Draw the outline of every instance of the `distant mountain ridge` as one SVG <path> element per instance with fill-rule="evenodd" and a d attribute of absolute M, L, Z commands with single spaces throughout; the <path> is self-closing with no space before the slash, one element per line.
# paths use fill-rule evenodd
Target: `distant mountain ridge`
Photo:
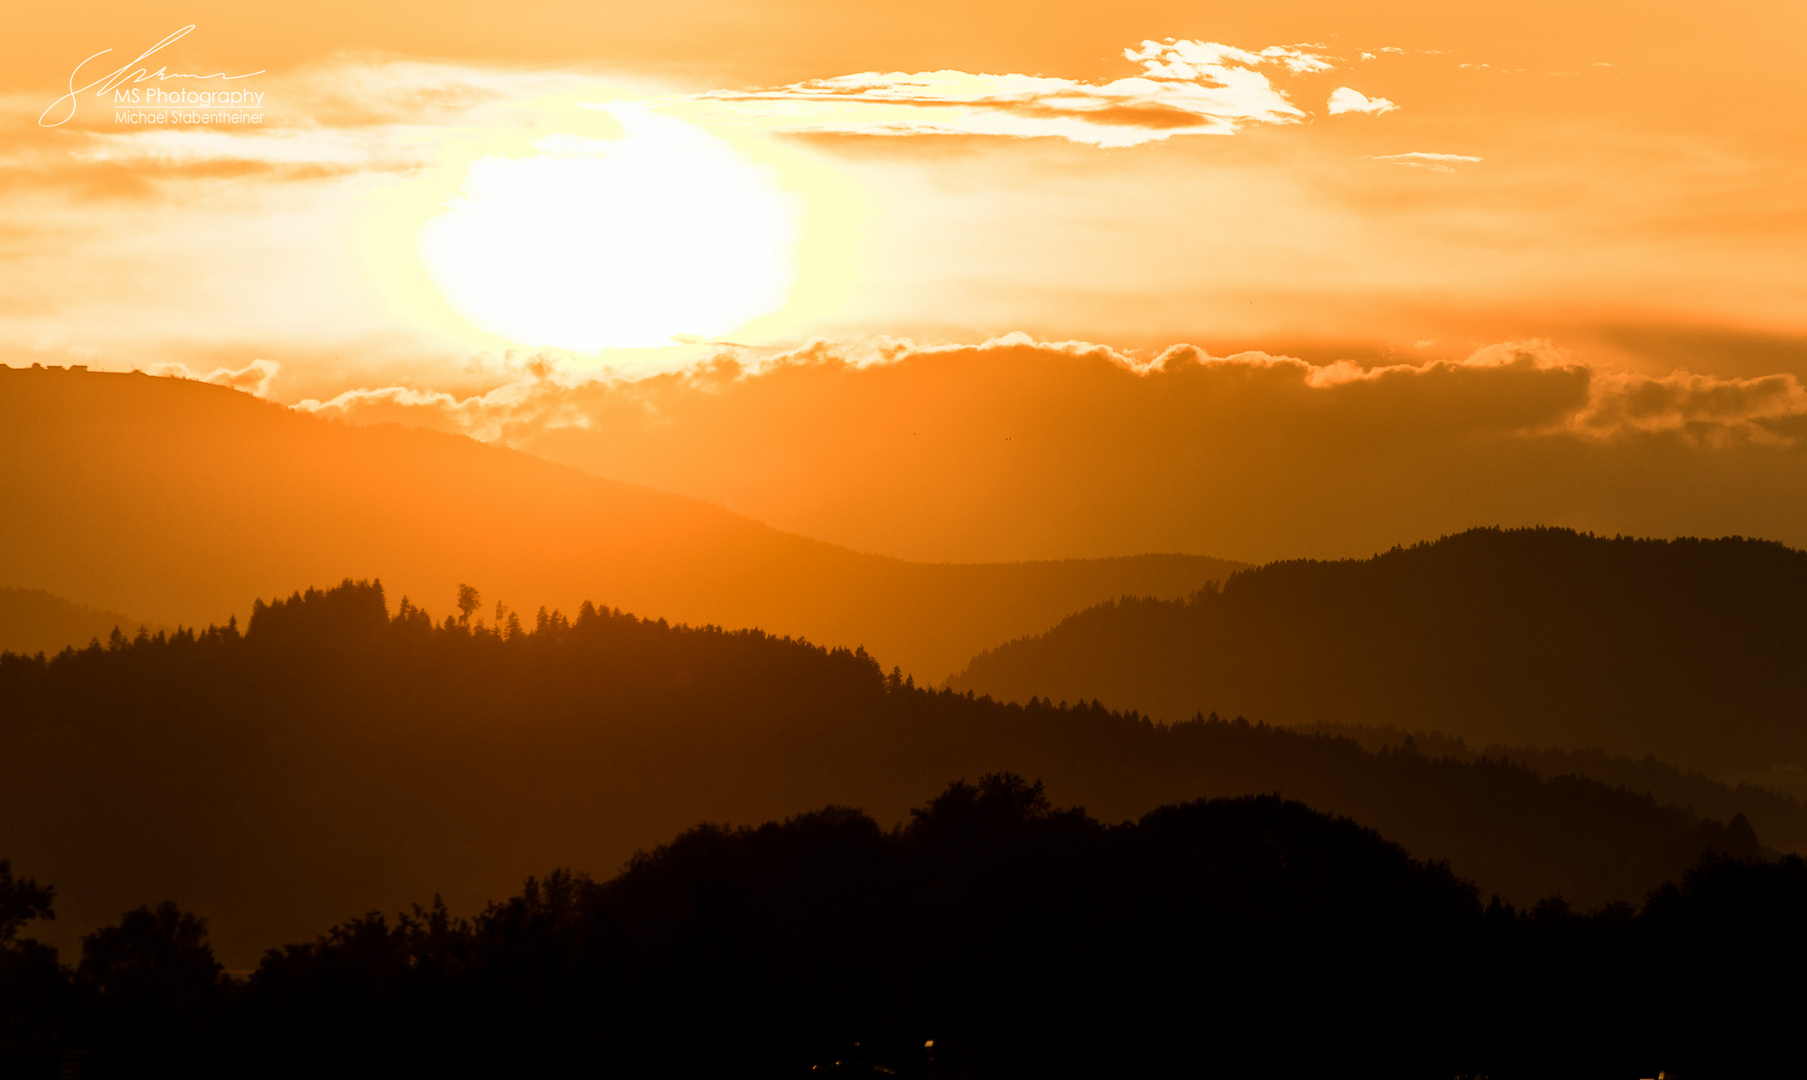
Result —
<path fill-rule="evenodd" d="M 115 629 L 128 636 L 134 636 L 142 628 L 151 632 L 170 629 L 162 625 L 70 601 L 43 590 L 0 586 L 0 652 L 14 652 L 28 655 L 39 652 L 54 654 L 66 647 L 86 645 L 91 640 L 107 641 Z"/>
<path fill-rule="evenodd" d="M 1687 808 L 1707 817 L 1726 819 L 1743 814 L 1767 844 L 1780 851 L 1807 855 L 1807 804 L 1777 790 L 1748 783 L 1727 784 L 1699 772 L 1679 769 L 1650 755 L 1640 758 L 1608 754 L 1597 747 L 1579 750 L 1493 745 L 1475 749 L 1462 739 L 1430 731 L 1407 732 L 1397 728 L 1322 724 L 1296 728 L 1299 732 L 1353 740 L 1370 752 L 1413 750 L 1428 757 L 1470 762 L 1483 760 L 1510 761 L 1529 768 L 1546 780 L 1575 775 L 1648 796 L 1665 805 Z"/>
<path fill-rule="evenodd" d="M 1563 529 L 1495 530 L 1475 530 L 1360 560 L 1279 562 L 1233 574 L 1224 584 L 1181 600 L 1124 597 L 1071 616 L 1050 630 L 979 654 L 948 686 L 1018 701 L 1034 696 L 1101 701 L 1174 719 L 1205 710 L 1292 726 L 1324 723 L 1440 731 L 1475 743 L 1647 754 L 1721 778 L 1764 778 L 1783 787 L 1807 760 L 1807 554 L 1776 543 L 1742 538 L 1659 540 L 1599 537 Z"/>
<path fill-rule="evenodd" d="M 609 480 L 463 437 L 392 426 L 362 427 L 319 419 L 222 386 L 146 375 L 0 367 L 0 581 L 89 598 L 168 623 L 221 623 L 252 595 L 282 595 L 313 582 L 379 576 L 400 596 L 443 613 L 451 608 L 460 582 L 475 585 L 489 604 L 566 609 L 588 598 L 692 623 L 748 626 L 866 649 L 922 678 L 940 680 L 981 648 L 1036 630 L 1093 602 L 1127 592 L 1183 596 L 1245 564 L 1187 554 L 997 564 L 925 564 L 872 555 L 781 532 L 709 504 Z"/>

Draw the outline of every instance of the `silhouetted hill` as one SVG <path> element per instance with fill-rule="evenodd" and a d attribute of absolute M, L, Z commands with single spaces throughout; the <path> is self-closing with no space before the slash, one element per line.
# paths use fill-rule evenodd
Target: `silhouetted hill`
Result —
<path fill-rule="evenodd" d="M 94 608 L 70 601 L 39 589 L 25 589 L 0 586 L 0 650 L 29 655 L 41 651 L 53 654 L 70 645 L 82 646 L 94 639 L 106 640 L 117 627 L 130 636 L 142 626 L 154 632 L 170 629 L 111 611 Z"/>
<path fill-rule="evenodd" d="M 1285 725 L 1331 723 L 1442 731 L 1475 742 L 1650 755 L 1724 779 L 1750 778 L 1787 786 L 1807 761 L 1807 554 L 1765 541 L 1608 539 L 1559 529 L 1477 530 L 1361 560 L 1280 562 L 1240 573 L 1183 601 L 1123 598 L 1069 617 L 1051 630 L 980 654 L 948 685 L 1013 700 L 1044 696 L 1099 700 L 1172 719 L 1209 709 Z"/>
<path fill-rule="evenodd" d="M 466 920 L 437 903 L 394 919 L 374 912 L 268 954 L 248 977 L 223 979 L 202 919 L 168 902 L 141 906 L 83 940 L 79 964 L 67 965 L 21 931 L 52 911 L 52 890 L 0 864 L 0 1070 L 55 1075 L 59 1055 L 84 1054 L 85 1075 L 209 1077 L 620 1075 L 1091 1078 L 1213 1075 L 1279 1077 L 1731 1077 L 1788 1075 L 1798 1061 L 1803 982 L 1785 975 L 1807 963 L 1807 864 L 1708 857 L 1632 905 L 1581 915 L 1556 899 L 1519 912 L 1356 824 L 1269 795 L 1165 805 L 1120 826 L 1050 805 L 1041 784 L 995 774 L 950 785 L 889 832 L 863 812 L 834 806 L 754 828 L 696 827 L 635 859 L 606 883 L 560 870 Z"/>
<path fill-rule="evenodd" d="M 1609 754 L 1597 747 L 1579 750 L 1490 745 L 1476 751 L 1462 739 L 1437 732 L 1407 732 L 1397 728 L 1324 724 L 1294 728 L 1298 731 L 1352 739 L 1370 751 L 1403 750 L 1408 742 L 1417 753 L 1465 761 L 1506 760 L 1527 766 L 1543 777 L 1581 776 L 1649 796 L 1662 804 L 1688 808 L 1705 816 L 1727 820 L 1742 813 L 1763 838 L 1766 845 L 1785 853 L 1807 854 L 1807 806 L 1786 794 L 1746 783 L 1732 785 L 1713 780 L 1700 772 L 1683 770 L 1649 755 L 1639 758 Z"/>
<path fill-rule="evenodd" d="M 942 679 L 979 649 L 1040 628 L 1088 604 L 1125 592 L 1182 596 L 1242 565 L 1182 554 L 988 565 L 917 565 L 788 535 L 710 505 L 596 477 L 467 438 L 392 427 L 363 428 L 323 421 L 218 385 L 140 375 L 0 367 L 0 569 L 13 584 L 90 598 L 171 623 L 223 621 L 251 596 L 277 594 L 349 573 L 376 576 L 425 602 L 450 603 L 458 582 L 472 582 L 493 600 L 565 606 L 593 597 L 691 622 L 746 626 L 867 648 L 925 678 Z"/>
<path fill-rule="evenodd" d="M 1134 818 L 1167 801 L 1275 792 L 1354 819 L 1518 903 L 1557 893 L 1584 907 L 1637 898 L 1713 849 L 1752 855 L 1759 841 L 1741 818 L 1723 825 L 1624 790 L 1573 778 L 1545 780 L 1523 765 L 1365 751 L 1355 742 L 1212 718 L 1165 726 L 1097 706 L 1012 705 L 915 686 L 861 652 L 817 647 L 752 631 L 676 627 L 586 605 L 574 622 L 544 611 L 530 629 L 434 621 L 405 600 L 390 617 L 380 586 L 349 584 L 255 607 L 248 625 L 110 643 L 44 660 L 0 656 L 0 848 L 24 871 L 63 889 L 62 941 L 147 899 L 168 897 L 207 913 L 230 966 L 341 917 L 438 891 L 466 911 L 545 865 L 610 866 L 694 821 L 757 822 L 829 803 L 863 807 L 881 821 L 894 821 L 952 777 L 1009 771 L 1046 778 L 1051 795 L 1112 821 Z"/>

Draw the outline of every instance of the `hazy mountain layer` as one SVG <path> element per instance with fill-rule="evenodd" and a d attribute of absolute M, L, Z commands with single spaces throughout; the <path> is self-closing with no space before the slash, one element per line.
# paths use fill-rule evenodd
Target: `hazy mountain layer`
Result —
<path fill-rule="evenodd" d="M 1596 537 L 1559 529 L 1477 530 L 1361 560 L 1279 562 L 1244 572 L 1184 600 L 1122 599 L 1073 615 L 1049 631 L 978 655 L 949 685 L 1010 700 L 1044 697 L 1090 699 L 1175 719 L 1206 710 L 1286 725 L 1334 723 L 1442 731 L 1476 743 L 1585 749 L 1659 758 L 1716 776 L 1765 777 L 1784 785 L 1807 760 L 1807 552 L 1744 538 L 1670 541 Z"/>
<path fill-rule="evenodd" d="M 1241 565 L 1216 559 L 1174 555 L 1006 564 L 916 565 L 782 533 L 705 503 L 610 481 L 466 438 L 391 427 L 363 428 L 313 418 L 220 386 L 140 375 L 0 368 L 0 581 L 88 598 L 173 623 L 222 622 L 249 598 L 349 576 L 376 577 L 438 613 L 450 609 L 461 581 L 517 608 L 572 607 L 585 597 L 695 623 L 749 626 L 867 649 L 921 677 L 942 679 L 978 650 L 1041 628 L 1089 604 L 1125 593 L 1183 596 Z"/>
<path fill-rule="evenodd" d="M 95 639 L 106 641 L 116 629 L 131 637 L 142 627 L 149 630 L 167 629 L 117 612 L 98 609 L 70 601 L 40 589 L 24 589 L 0 586 L 0 651 L 10 651 L 28 655 L 41 651 L 53 654 L 68 646 L 83 646 Z"/>
<path fill-rule="evenodd" d="M 1005 771 L 1046 780 L 1049 796 L 1114 822 L 1185 798 L 1278 793 L 1353 818 L 1516 903 L 1558 894 L 1582 906 L 1638 899 L 1712 849 L 1752 854 L 1759 839 L 1740 818 L 1724 826 L 1625 790 L 1574 778 L 1546 781 L 1524 766 L 1364 751 L 1356 742 L 1210 719 L 1166 727 L 1098 707 L 1017 706 L 914 687 L 861 653 L 826 649 L 756 633 L 684 628 L 586 608 L 574 623 L 550 616 L 529 633 L 433 624 L 410 605 L 390 619 L 379 588 L 350 585 L 255 609 L 245 633 L 225 628 L 69 653 L 48 661 L 0 656 L 0 851 L 20 873 L 58 885 L 60 919 L 48 929 L 61 944 L 143 902 L 169 898 L 208 916 L 228 967 L 248 967 L 261 950 L 356 914 L 443 894 L 455 910 L 470 911 L 552 865 L 605 871 L 698 821 L 748 823 L 837 803 L 892 823 L 952 779 Z"/>
<path fill-rule="evenodd" d="M 1687 807 L 1705 816 L 1726 819 L 1743 814 L 1762 837 L 1765 844 L 1779 851 L 1807 855 L 1807 805 L 1785 793 L 1749 783 L 1728 784 L 1696 771 L 1683 770 L 1649 755 L 1639 758 L 1609 754 L 1595 746 L 1581 751 L 1493 744 L 1477 750 L 1462 739 L 1435 732 L 1407 732 L 1397 728 L 1323 724 L 1294 729 L 1304 732 L 1353 739 L 1369 751 L 1413 749 L 1430 757 L 1448 757 L 1463 761 L 1507 760 L 1529 767 L 1546 779 L 1578 775 L 1646 795 L 1665 805 Z"/>

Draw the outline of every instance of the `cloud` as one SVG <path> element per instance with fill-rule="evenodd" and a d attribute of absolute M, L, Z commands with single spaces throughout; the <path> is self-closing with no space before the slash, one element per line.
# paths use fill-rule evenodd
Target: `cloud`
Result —
<path fill-rule="evenodd" d="M 970 560 L 1181 550 L 1249 558 L 1358 552 L 1486 522 L 1545 523 L 1658 534 L 1743 532 L 1807 544 L 1807 512 L 1790 493 L 1807 480 L 1807 392 L 1794 377 L 1645 376 L 1578 359 L 1545 340 L 1507 341 L 1458 356 L 1410 363 L 1318 363 L 1255 351 L 1221 357 L 1189 344 L 1135 354 L 1086 341 L 1040 341 L 1016 333 L 975 345 L 927 345 L 899 339 L 827 341 L 767 355 L 725 347 L 700 366 L 639 379 L 582 377 L 542 362 L 481 393 L 459 395 L 392 386 L 358 390 L 303 405 L 308 412 L 358 423 L 394 422 L 477 436 L 610 477 L 701 498 L 794 532 L 900 557 Z"/>
<path fill-rule="evenodd" d="M 282 180 L 406 174 L 432 165 L 443 142 L 485 127 L 516 126 L 532 108 L 523 104 L 597 88 L 593 78 L 566 70 L 540 71 L 492 66 L 341 55 L 291 71 L 257 77 L 262 122 L 252 125 L 147 124 L 138 126 L 114 122 L 115 110 L 85 105 L 75 121 L 59 129 L 57 139 L 0 139 L 0 173 L 61 189 L 84 182 L 94 193 L 143 196 L 159 181 L 260 176 Z M 0 96 L 0 119 L 31 112 L 34 99 L 16 94 Z"/>
<path fill-rule="evenodd" d="M 1799 441 L 1801 422 L 1807 415 L 1807 391 L 1793 375 L 1725 379 L 1682 372 L 1659 378 L 1607 371 L 1597 375 L 1588 408 L 1572 417 L 1572 430 L 1603 438 L 1639 433 L 1667 433 L 1692 444 L 1721 447 L 1743 441 L 1779 447 L 1792 447 Z"/>
<path fill-rule="evenodd" d="M 1127 146 L 1185 135 L 1229 135 L 1247 124 L 1289 124 L 1306 117 L 1267 74 L 1316 74 L 1334 69 L 1333 58 L 1303 46 L 1274 46 L 1254 52 L 1215 42 L 1169 39 L 1165 42 L 1145 41 L 1121 55 L 1141 68 L 1141 74 L 1101 83 L 1031 75 L 970 73 L 956 70 L 851 74 L 747 91 L 717 91 L 688 99 L 710 105 L 716 118 L 735 117 L 778 131 L 880 136 L 951 135 L 1060 138 L 1098 146 Z"/>
<path fill-rule="evenodd" d="M 281 367 L 279 363 L 263 359 L 254 359 L 245 366 L 236 370 L 220 367 L 205 376 L 195 376 L 184 363 L 174 362 L 152 364 L 147 369 L 147 374 L 196 380 L 229 387 L 261 397 L 266 396 Z"/>
<path fill-rule="evenodd" d="M 773 100 L 731 102 L 688 91 L 749 94 L 727 80 L 639 87 L 637 99 L 687 116 L 722 109 L 725 137 L 778 169 L 807 203 L 810 238 L 793 309 L 735 339 L 794 342 L 811 334 L 969 335 L 976 326 L 1149 343 L 1207 331 L 1213 344 L 1486 340 L 1509 332 L 1573 334 L 1577 327 L 1648 318 L 1777 332 L 1799 332 L 1801 273 L 1787 183 L 1707 141 L 1644 140 L 1591 114 L 1555 128 L 1506 91 L 1485 102 L 1439 92 L 1454 62 L 1377 53 L 1376 65 L 1411 65 L 1416 92 L 1401 92 L 1404 117 L 1325 118 L 1326 94 L 1359 80 L 1354 49 L 1292 44 L 1252 50 L 1202 40 L 1139 44 L 1097 70 L 945 61 L 947 67 L 1083 76 L 973 89 L 957 71 L 949 85 L 903 86 L 915 76 L 875 76 L 871 86 L 777 87 Z M 588 75 L 395 62 L 359 57 L 270 79 L 271 125 L 259 132 L 37 129 L 41 98 L 20 99 L 24 127 L 0 151 L 0 242 L 7 252 L 0 350 L 59 334 L 99 367 L 182 361 L 202 372 L 255 355 L 282 361 L 284 400 L 412 380 L 447 356 L 511 345 L 459 332 L 444 304 L 424 315 L 396 297 L 440 303 L 417 264 L 411 215 L 434 213 L 433 183 L 454 187 L 469 156 L 524 157 L 550 131 L 594 132 L 571 124 L 579 105 L 605 101 Z M 998 130 L 1041 140 L 965 139 L 958 173 L 934 139 L 762 139 L 784 127 L 865 133 Z M 1404 118 L 1416 133 L 1391 145 L 1443 145 L 1448 153 L 1386 153 L 1385 141 L 1326 158 L 1344 125 L 1393 129 Z M 1085 169 L 1050 168 L 1069 137 L 1087 145 L 1173 139 L 1170 153 L 1099 154 Z M 1237 129 L 1264 137 L 1234 154 L 1175 135 Z M 1362 167 L 1359 155 L 1416 170 L 1421 198 L 1398 199 L 1398 183 L 1415 175 Z M 1216 73 L 1250 79 L 1258 99 L 1217 85 Z M 1223 124 L 1182 98 L 1215 92 Z M 569 109 L 543 110 L 540 90 Z M 832 76 L 853 66 L 797 68 Z"/>
<path fill-rule="evenodd" d="M 1602 440 L 1637 433 L 1672 433 L 1691 443 L 1717 443 L 1739 438 L 1767 445 L 1794 445 L 1794 430 L 1807 416 L 1807 389 L 1791 374 L 1731 379 L 1681 372 L 1657 378 L 1575 360 L 1564 350 L 1542 339 L 1489 345 L 1461 358 L 1374 365 L 1345 360 L 1322 364 L 1255 351 L 1219 358 L 1188 344 L 1141 356 L 1086 341 L 1048 342 L 1013 332 L 978 345 L 921 345 L 907 340 L 823 341 L 769 355 L 727 346 L 693 367 L 638 378 L 565 372 L 543 356 L 520 367 L 515 377 L 481 394 L 457 395 L 398 386 L 349 390 L 330 399 L 300 401 L 299 410 L 359 423 L 400 423 L 462 433 L 490 441 L 518 441 L 552 428 L 600 430 L 627 412 L 661 424 L 684 411 L 674 406 L 683 398 L 743 392 L 763 380 L 779 382 L 808 373 L 851 373 L 1016 355 L 1100 365 L 1156 381 L 1194 368 L 1235 384 L 1254 380 L 1332 396 L 1355 387 L 1412 382 L 1501 387 L 1508 381 L 1560 389 L 1559 401 L 1545 400 L 1528 413 L 1503 404 L 1501 429 L 1528 435 L 1581 434 Z M 205 380 L 240 386 L 274 377 L 277 365 L 259 359 L 240 372 L 216 371 Z M 180 365 L 159 365 L 152 373 L 188 374 Z"/>
<path fill-rule="evenodd" d="M 117 194 L 143 194 L 154 181 L 265 174 L 277 179 L 404 173 L 430 165 L 444 136 L 487 125 L 520 123 L 520 114 L 584 91 L 628 97 L 682 111 L 696 107 L 719 119 L 775 131 L 870 135 L 964 135 L 1061 138 L 1098 146 L 1125 146 L 1190 134 L 1232 134 L 1247 124 L 1295 124 L 1306 116 L 1270 78 L 1328 73 L 1340 62 L 1314 45 L 1275 45 L 1255 51 L 1199 40 L 1145 41 L 1120 53 L 1139 74 L 1103 82 L 1041 76 L 940 71 L 848 74 L 761 89 L 679 94 L 627 87 L 605 91 L 583 73 L 342 55 L 292 72 L 258 77 L 264 123 L 239 127 L 120 127 L 105 109 L 88 108 L 58 143 L 16 141 L 0 158 L 0 172 L 66 185 L 70 178 L 101 178 Z M 0 98 L 6 115 L 29 113 L 36 98 Z"/>
<path fill-rule="evenodd" d="M 1399 107 L 1388 99 L 1377 97 L 1370 98 L 1355 90 L 1346 86 L 1337 88 L 1330 95 L 1326 106 L 1330 116 L 1353 112 L 1369 114 L 1379 114 L 1396 111 Z"/>
<path fill-rule="evenodd" d="M 393 423 L 462 434 L 485 441 L 509 443 L 526 435 L 562 426 L 587 427 L 593 418 L 583 412 L 574 399 L 573 386 L 554 377 L 548 367 L 541 363 L 517 379 L 484 393 L 459 397 L 446 391 L 426 391 L 397 386 L 348 390 L 328 400 L 306 399 L 293 406 L 299 411 L 361 424 Z"/>
<path fill-rule="evenodd" d="M 1455 165 L 1481 163 L 1484 159 L 1478 156 L 1425 152 L 1409 152 L 1395 155 L 1364 155 L 1364 159 L 1390 164 L 1427 169 L 1438 172 L 1452 173 Z"/>

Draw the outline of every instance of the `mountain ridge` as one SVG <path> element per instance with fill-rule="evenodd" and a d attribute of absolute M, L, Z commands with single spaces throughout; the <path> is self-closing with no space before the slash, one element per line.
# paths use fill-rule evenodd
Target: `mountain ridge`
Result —
<path fill-rule="evenodd" d="M 1292 560 L 1244 570 L 1183 600 L 1124 597 L 1075 614 L 1049 630 L 980 653 L 946 685 L 1019 701 L 1034 695 L 1091 699 L 1172 718 L 1209 710 L 1293 727 L 1324 723 L 1439 731 L 1484 745 L 1528 745 L 1656 757 L 1727 780 L 1770 775 L 1785 784 L 1807 755 L 1807 554 L 1773 542 L 1742 538 L 1661 540 L 1599 537 L 1556 528 L 1507 530 L 1477 529 L 1361 560 Z"/>
<path fill-rule="evenodd" d="M 89 597 L 172 624 L 221 622 L 251 595 L 285 595 L 314 581 L 381 577 L 397 595 L 446 610 L 463 582 L 476 586 L 493 602 L 571 610 L 587 597 L 688 622 L 765 628 L 837 644 L 861 645 L 922 678 L 941 679 L 978 649 L 1035 629 L 1099 599 L 1131 591 L 1180 596 L 1244 564 L 1201 556 L 1164 555 L 1000 564 L 925 564 L 868 554 L 784 533 L 711 504 L 612 480 L 463 436 L 388 425 L 365 427 L 309 416 L 227 387 L 146 375 L 0 367 L 0 451 L 13 466 L 0 476 L 0 503 L 17 511 L 0 520 L 0 579 L 15 586 Z"/>
<path fill-rule="evenodd" d="M 133 637 L 141 630 L 152 633 L 171 629 L 166 625 L 79 603 L 40 589 L 29 589 L 0 585 L 0 651 L 27 654 L 42 652 L 54 654 L 69 646 L 82 646 L 93 640 L 107 640 L 115 630 Z"/>

